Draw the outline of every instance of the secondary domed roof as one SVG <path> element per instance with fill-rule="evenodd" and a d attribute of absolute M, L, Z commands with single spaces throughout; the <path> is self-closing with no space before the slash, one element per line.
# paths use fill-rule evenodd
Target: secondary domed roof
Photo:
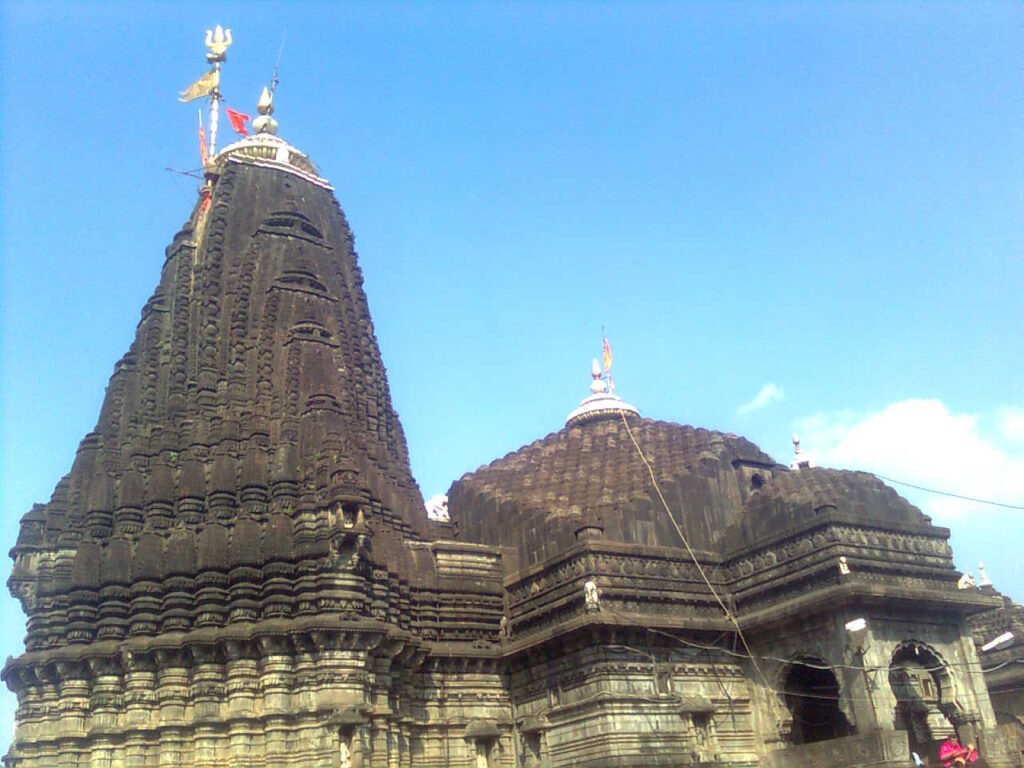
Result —
<path fill-rule="evenodd" d="M 472 541 L 519 548 L 520 562 L 526 566 L 574 543 L 579 529 L 600 528 L 608 540 L 663 546 L 680 546 L 679 536 L 665 514 L 641 454 L 647 457 L 672 513 L 694 547 L 712 549 L 719 533 L 736 520 L 751 487 L 751 472 L 758 470 L 766 475 L 776 462 L 748 440 L 737 436 L 679 424 L 621 414 L 570 425 L 460 478 L 449 490 L 449 512 L 463 536 Z"/>

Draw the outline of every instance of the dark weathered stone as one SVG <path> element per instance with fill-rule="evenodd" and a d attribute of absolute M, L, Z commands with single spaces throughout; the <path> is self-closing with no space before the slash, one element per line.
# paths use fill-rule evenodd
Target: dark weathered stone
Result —
<path fill-rule="evenodd" d="M 450 521 L 427 521 L 390 395 L 345 217 L 308 159 L 276 138 L 258 134 L 218 156 L 209 169 L 214 192 L 208 210 L 199 204 L 167 250 L 159 285 L 145 306 L 132 347 L 114 369 L 96 429 L 83 439 L 70 473 L 22 519 L 9 586 L 28 614 L 26 654 L 7 662 L 2 676 L 18 697 L 18 727 L 7 765 L 32 766 L 444 766 L 906 765 L 911 745 L 923 750 L 954 726 L 980 743 L 990 765 L 1012 765 L 1020 676 L 982 675 L 968 623 L 979 645 L 1005 625 L 1024 637 L 1019 607 L 988 590 L 958 589 L 947 533 L 871 475 L 816 469 L 789 471 L 743 438 L 602 409 L 457 481 L 449 492 Z M 868 619 L 863 634 L 850 635 L 843 625 L 855 616 Z M 991 658 L 1019 660 L 1019 644 Z M 1000 706 L 998 727 L 985 679 Z"/>

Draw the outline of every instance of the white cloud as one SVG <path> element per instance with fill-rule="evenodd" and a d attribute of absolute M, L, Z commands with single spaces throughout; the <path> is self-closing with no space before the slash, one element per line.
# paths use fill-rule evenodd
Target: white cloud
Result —
<path fill-rule="evenodd" d="M 745 415 L 762 408 L 773 402 L 780 401 L 785 397 L 782 389 L 773 383 L 766 383 L 752 400 L 737 407 L 737 415 Z"/>
<path fill-rule="evenodd" d="M 1006 440 L 1024 443 L 1024 408 L 1004 408 L 999 411 L 997 422 L 997 427 L 1000 433 Z"/>
<path fill-rule="evenodd" d="M 961 495 L 1013 504 L 1024 504 L 1024 448 L 987 439 L 978 431 L 978 419 L 975 415 L 951 412 L 941 401 L 934 399 L 911 399 L 890 404 L 881 411 L 865 414 L 846 412 L 817 415 L 800 420 L 796 426 L 805 448 L 814 452 L 820 466 L 864 470 L 909 483 Z M 997 508 L 946 496 L 916 493 L 898 485 L 899 492 L 909 497 L 938 522 L 949 523 L 967 511 L 980 512 Z M 1000 433 L 1013 434 L 1017 423 L 1012 416 L 999 421 Z"/>

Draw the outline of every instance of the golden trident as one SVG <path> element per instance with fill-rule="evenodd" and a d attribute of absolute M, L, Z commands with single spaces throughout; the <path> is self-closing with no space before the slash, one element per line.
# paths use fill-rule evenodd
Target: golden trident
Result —
<path fill-rule="evenodd" d="M 227 48 L 232 44 L 231 29 L 224 30 L 220 25 L 216 25 L 215 30 L 206 30 L 205 46 L 210 50 L 206 57 L 208 62 L 212 63 L 216 63 L 225 61 Z"/>

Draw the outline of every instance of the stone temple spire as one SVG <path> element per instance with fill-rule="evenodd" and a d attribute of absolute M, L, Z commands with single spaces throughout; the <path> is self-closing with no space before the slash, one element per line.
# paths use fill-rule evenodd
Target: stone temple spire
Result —
<path fill-rule="evenodd" d="M 19 697 L 18 728 L 5 763 L 25 768 L 78 764 L 187 765 L 288 765 L 317 768 L 350 754 L 354 763 L 380 768 L 407 709 L 396 704 L 418 685 L 412 678 L 429 642 L 479 644 L 497 636 L 502 602 L 499 554 L 471 552 L 472 596 L 461 591 L 459 543 L 446 543 L 439 562 L 420 491 L 412 476 L 403 431 L 392 403 L 348 223 L 329 185 L 305 155 L 275 135 L 270 90 L 261 99 L 255 134 L 223 148 L 205 163 L 206 184 L 188 220 L 168 246 L 156 289 L 142 309 L 134 340 L 113 371 L 94 430 L 83 438 L 72 466 L 46 503 L 36 505 L 22 518 L 8 585 L 28 616 L 24 653 L 6 663 L 1 677 Z M 204 76 L 184 95 L 209 94 L 217 78 Z M 210 33 L 220 61 L 230 35 Z"/>
<path fill-rule="evenodd" d="M 135 603 L 110 597 L 110 584 L 131 584 L 147 573 L 158 584 L 174 572 L 194 578 L 241 564 L 235 557 L 264 559 L 271 550 L 291 560 L 338 549 L 353 533 L 336 524 L 341 517 L 379 526 L 376 549 L 385 548 L 385 540 L 419 540 L 426 524 L 422 497 L 410 470 L 404 434 L 392 404 L 349 227 L 330 189 L 306 157 L 271 133 L 271 102 L 263 101 L 261 133 L 222 149 L 206 167 L 212 190 L 208 209 L 200 202 L 167 249 L 158 285 L 142 311 L 134 341 L 113 371 L 95 429 L 83 438 L 73 465 L 50 499 L 23 518 L 10 585 L 29 615 L 28 649 L 42 649 L 74 640 L 120 637 L 140 630 Z M 206 607 L 201 596 L 193 614 L 174 623 L 180 630 L 231 613 L 230 600 Z M 252 549 L 231 550 L 226 543 L 249 540 Z M 73 595 L 90 596 L 86 607 L 74 605 Z M 388 557 L 389 567 L 402 570 L 402 558 Z M 159 607 L 149 621 L 160 626 Z"/>

